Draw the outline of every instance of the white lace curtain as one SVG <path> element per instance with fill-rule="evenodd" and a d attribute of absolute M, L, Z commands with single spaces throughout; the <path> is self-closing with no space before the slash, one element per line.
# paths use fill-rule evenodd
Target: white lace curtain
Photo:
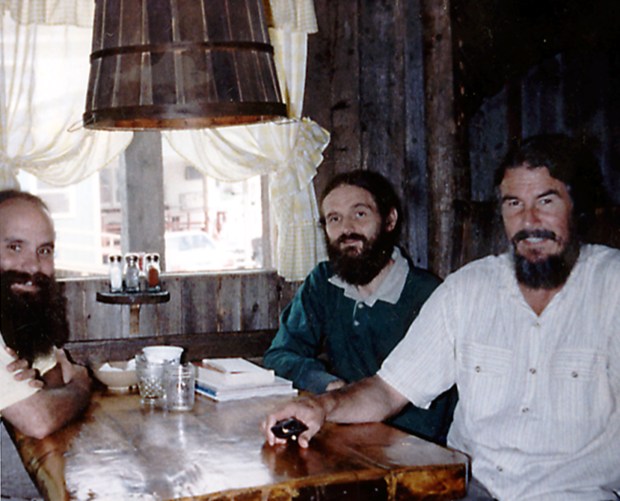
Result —
<path fill-rule="evenodd" d="M 76 183 L 91 175 L 119 155 L 130 142 L 133 133 L 97 133 L 81 128 L 81 117 L 84 107 L 88 75 L 88 63 L 94 2 L 90 0 L 47 1 L 43 0 L 0 0 L 0 188 L 18 187 L 17 172 L 23 170 L 52 185 L 63 186 Z"/>
<path fill-rule="evenodd" d="M 123 151 L 132 139 L 132 132 L 89 131 L 81 127 L 88 73 L 83 66 L 89 59 L 94 0 L 0 0 L 1 29 L 0 76 L 0 189 L 17 185 L 16 174 L 21 169 L 52 185 L 63 186 L 79 182 L 105 166 Z M 312 183 L 330 135 L 317 124 L 302 116 L 308 34 L 317 31 L 313 0 L 270 0 L 274 27 L 270 29 L 280 84 L 288 109 L 288 119 L 266 124 L 187 131 L 164 132 L 164 137 L 177 152 L 200 171 L 221 180 L 238 181 L 257 175 L 269 175 L 269 194 L 276 227 L 276 270 L 288 280 L 300 280 L 326 255 L 318 223 L 318 209 Z"/>
<path fill-rule="evenodd" d="M 290 280 L 302 280 L 317 262 L 325 258 L 324 242 L 318 224 L 318 209 L 312 181 L 323 158 L 322 153 L 329 141 L 329 134 L 316 123 L 301 116 L 306 72 L 307 34 L 317 31 L 313 2 L 309 0 L 270 0 L 274 27 L 270 29 L 270 38 L 274 49 L 280 87 L 288 109 L 288 119 L 265 124 L 184 131 L 165 132 L 164 136 L 175 151 L 203 173 L 225 181 L 239 181 L 258 174 L 269 174 L 269 196 L 276 226 L 275 266 L 280 274 Z"/>

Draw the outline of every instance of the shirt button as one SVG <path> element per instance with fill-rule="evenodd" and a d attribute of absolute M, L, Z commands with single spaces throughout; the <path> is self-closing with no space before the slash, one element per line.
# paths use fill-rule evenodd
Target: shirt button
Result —
<path fill-rule="evenodd" d="M 362 303 L 358 303 L 357 307 L 359 308 L 357 309 L 362 309 L 364 308 L 364 304 Z"/>
<path fill-rule="evenodd" d="M 359 326 L 360 322 L 359 324 L 359 321 L 355 320 L 353 323 L 354 326 Z"/>
<path fill-rule="evenodd" d="M 526 407 L 522 408 L 521 412 L 524 413 L 528 413 L 530 409 L 528 408 L 530 407 Z"/>
<path fill-rule="evenodd" d="M 478 366 L 475 366 L 474 371 L 478 373 L 481 372 L 481 368 L 478 364 Z"/>
<path fill-rule="evenodd" d="M 530 368 L 529 371 L 532 375 L 536 374 L 537 371 L 536 368 Z"/>
<path fill-rule="evenodd" d="M 577 371 L 573 371 L 572 370 L 571 375 L 573 378 L 577 378 L 578 377 L 578 373 Z"/>
<path fill-rule="evenodd" d="M 498 472 L 503 472 L 503 467 L 499 466 L 496 467 L 496 468 Z"/>

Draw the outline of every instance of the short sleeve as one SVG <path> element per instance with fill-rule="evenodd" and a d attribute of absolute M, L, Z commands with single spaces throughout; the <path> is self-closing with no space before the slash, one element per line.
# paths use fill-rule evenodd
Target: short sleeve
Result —
<path fill-rule="evenodd" d="M 39 390 L 30 386 L 28 381 L 16 381 L 12 372 L 9 372 L 6 367 L 13 359 L 4 349 L 4 343 L 0 342 L 0 413 L 6 408 L 18 402 L 27 398 Z"/>

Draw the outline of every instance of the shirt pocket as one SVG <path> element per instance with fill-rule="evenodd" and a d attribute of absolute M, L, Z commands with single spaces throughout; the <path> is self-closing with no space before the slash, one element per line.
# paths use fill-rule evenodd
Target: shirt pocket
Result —
<path fill-rule="evenodd" d="M 507 381 L 510 373 L 513 356 L 513 352 L 507 349 L 475 343 L 468 343 L 462 346 L 458 369 L 458 385 L 460 398 L 467 403 L 469 415 L 478 419 L 494 415 L 504 407 L 508 400 Z"/>
<path fill-rule="evenodd" d="M 606 375 L 606 357 L 601 353 L 594 350 L 563 349 L 556 352 L 551 362 L 550 371 L 552 382 L 551 394 L 554 402 L 553 413 L 569 421 L 582 423 L 588 421 L 606 419 L 613 406 L 613 401 Z"/>

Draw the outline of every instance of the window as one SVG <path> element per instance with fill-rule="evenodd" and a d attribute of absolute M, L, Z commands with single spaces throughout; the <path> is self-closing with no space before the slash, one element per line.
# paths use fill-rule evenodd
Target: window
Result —
<path fill-rule="evenodd" d="M 238 183 L 221 182 L 206 176 L 190 166 L 163 142 L 165 222 L 166 270 L 170 272 L 254 269 L 262 267 L 263 227 L 262 186 L 260 175 Z M 37 194 L 47 202 L 52 212 L 57 232 L 56 265 L 58 275 L 66 277 L 103 274 L 107 273 L 107 255 L 121 251 L 121 233 L 122 217 L 119 187 L 122 177 L 119 160 L 79 184 L 62 188 L 50 188 L 26 173 L 19 174 L 22 188 Z"/>

